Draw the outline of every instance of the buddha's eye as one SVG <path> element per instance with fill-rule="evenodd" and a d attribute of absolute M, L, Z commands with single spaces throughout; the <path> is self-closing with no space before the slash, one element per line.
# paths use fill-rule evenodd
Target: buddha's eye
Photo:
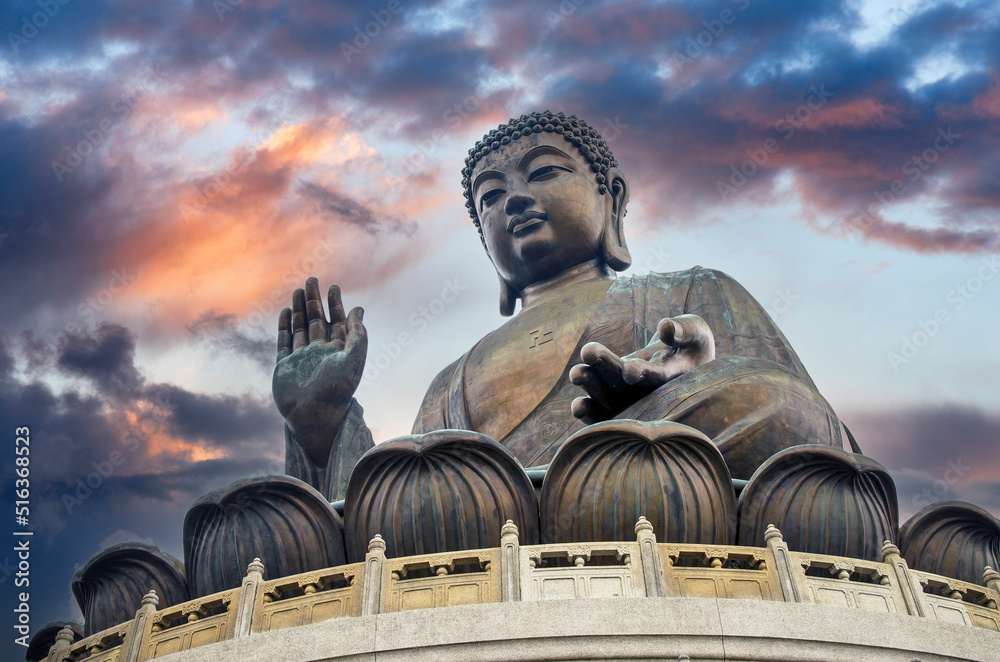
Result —
<path fill-rule="evenodd" d="M 528 179 L 529 182 L 538 181 L 544 181 L 555 177 L 564 172 L 572 172 L 569 168 L 557 165 L 546 165 L 534 170 L 530 175 Z"/>
<path fill-rule="evenodd" d="M 499 188 L 488 191 L 480 197 L 480 211 L 485 207 L 490 205 L 504 193 L 504 190 Z"/>

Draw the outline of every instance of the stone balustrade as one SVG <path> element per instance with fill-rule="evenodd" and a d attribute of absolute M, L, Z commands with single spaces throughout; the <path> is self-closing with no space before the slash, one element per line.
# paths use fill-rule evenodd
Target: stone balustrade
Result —
<path fill-rule="evenodd" d="M 63 630 L 50 652 L 46 662 L 138 662 L 220 641 L 338 618 L 474 604 L 583 598 L 696 597 L 808 603 L 890 614 L 900 614 L 1000 632 L 1000 574 L 987 566 L 982 586 L 909 569 L 896 546 L 888 542 L 882 547 L 883 563 L 790 551 L 776 528 L 767 527 L 765 547 L 657 543 L 651 525 L 642 517 L 636 526 L 637 541 L 519 545 L 516 526 L 509 522 L 502 529 L 501 547 L 387 559 L 380 535 L 371 540 L 365 561 L 266 581 L 264 565 L 255 559 L 240 587 L 159 610 L 153 592 L 144 597 L 135 619 L 73 643 L 71 631 Z"/>

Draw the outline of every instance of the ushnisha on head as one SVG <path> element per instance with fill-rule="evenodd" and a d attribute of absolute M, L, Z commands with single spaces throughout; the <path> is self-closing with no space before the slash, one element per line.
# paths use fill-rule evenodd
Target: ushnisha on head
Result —
<path fill-rule="evenodd" d="M 501 280 L 501 313 L 512 315 L 515 301 L 525 287 L 552 279 L 575 267 L 592 263 L 600 269 L 622 271 L 632 262 L 621 229 L 628 197 L 628 185 L 607 144 L 594 129 L 577 117 L 546 111 L 521 116 L 489 132 L 469 153 L 462 175 L 466 206 Z"/>

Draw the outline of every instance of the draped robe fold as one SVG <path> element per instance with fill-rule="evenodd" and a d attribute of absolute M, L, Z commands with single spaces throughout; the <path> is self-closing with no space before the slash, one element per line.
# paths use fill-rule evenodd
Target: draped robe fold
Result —
<path fill-rule="evenodd" d="M 702 316 L 715 335 L 716 359 L 665 384 L 615 417 L 643 420 L 672 420 L 698 429 L 714 440 L 726 459 L 734 478 L 747 479 L 764 460 L 786 447 L 814 442 L 842 448 L 849 435 L 826 400 L 822 397 L 787 340 L 757 301 L 742 286 L 724 273 L 696 266 L 690 270 L 617 278 L 599 304 L 555 383 L 533 410 L 500 441 L 525 466 L 546 465 L 564 440 L 584 426 L 570 411 L 570 402 L 585 392 L 569 381 L 569 369 L 581 362 L 580 351 L 587 342 L 600 342 L 621 357 L 645 346 L 651 340 L 661 319 L 688 313 Z M 490 404 L 467 402 L 465 369 L 471 350 L 436 376 L 425 397 L 412 430 L 416 434 L 439 429 L 472 429 L 468 409 Z"/>

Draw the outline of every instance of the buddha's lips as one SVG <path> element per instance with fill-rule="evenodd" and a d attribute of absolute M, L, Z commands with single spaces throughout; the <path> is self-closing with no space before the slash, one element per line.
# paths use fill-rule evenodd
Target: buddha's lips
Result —
<path fill-rule="evenodd" d="M 547 221 L 547 215 L 540 212 L 528 212 L 519 216 L 512 217 L 508 223 L 507 230 L 515 236 L 518 236 L 528 229 L 546 221 Z"/>

